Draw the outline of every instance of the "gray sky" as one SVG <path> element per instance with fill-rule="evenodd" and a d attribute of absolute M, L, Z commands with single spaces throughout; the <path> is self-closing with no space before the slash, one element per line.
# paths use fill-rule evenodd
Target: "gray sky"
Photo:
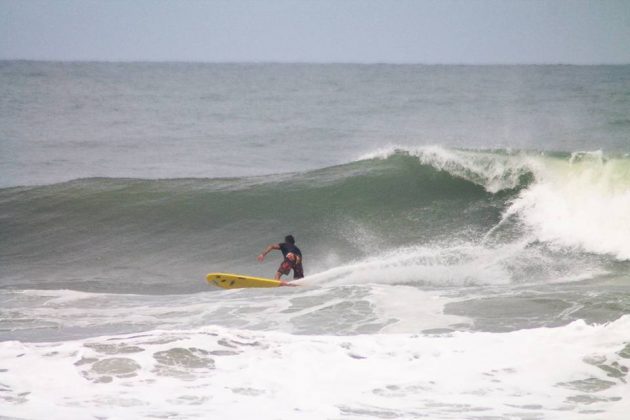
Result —
<path fill-rule="evenodd" d="M 585 1 L 581 0 L 493 0 L 489 1 L 473 0 L 267 0 L 183 1 L 149 0 L 121 1 L 69 0 L 45 1 L 0 0 L 0 59 L 143 61 L 277 62 L 501 63 L 572 63 L 577 64 L 630 63 L 630 0 Z"/>

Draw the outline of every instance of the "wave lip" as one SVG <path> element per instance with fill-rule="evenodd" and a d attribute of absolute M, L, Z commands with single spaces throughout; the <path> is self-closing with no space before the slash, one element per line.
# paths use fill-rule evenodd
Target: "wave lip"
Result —
<path fill-rule="evenodd" d="M 447 149 L 437 146 L 432 147 L 410 148 L 391 146 L 363 156 L 364 159 L 388 159 L 401 154 L 416 157 L 420 163 L 482 186 L 489 192 L 495 194 L 501 191 L 518 188 L 518 196 L 507 199 L 502 223 L 511 218 L 516 218 L 531 235 L 531 240 L 546 242 L 558 247 L 579 249 L 591 253 L 611 255 L 620 260 L 630 260 L 630 165 L 630 157 L 626 155 L 607 156 L 601 151 L 582 151 L 569 154 L 501 151 L 475 151 Z"/>
<path fill-rule="evenodd" d="M 364 155 L 359 159 L 387 159 L 393 156 L 402 154 L 416 157 L 421 164 L 426 165 L 482 186 L 489 192 L 496 193 L 502 190 L 511 189 L 521 186 L 525 183 L 538 164 L 535 157 L 523 152 L 512 152 L 507 150 L 491 151 L 481 151 L 449 149 L 438 146 L 431 146 L 411 148 L 403 146 L 390 146 Z"/>

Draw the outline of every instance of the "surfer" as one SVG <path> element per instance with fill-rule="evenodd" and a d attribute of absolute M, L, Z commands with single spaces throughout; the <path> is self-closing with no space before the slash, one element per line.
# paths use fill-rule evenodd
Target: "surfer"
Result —
<path fill-rule="evenodd" d="M 296 279 L 304 278 L 302 262 L 302 255 L 300 249 L 295 244 L 295 238 L 291 235 L 287 235 L 285 238 L 283 243 L 272 244 L 268 245 L 264 251 L 258 256 L 258 261 L 263 262 L 266 255 L 273 250 L 280 250 L 284 257 L 284 259 L 277 271 L 274 278 L 279 281 L 282 275 L 288 275 L 291 269 L 293 270 L 293 278 Z M 288 285 L 288 283 L 283 281 L 283 285 Z"/>

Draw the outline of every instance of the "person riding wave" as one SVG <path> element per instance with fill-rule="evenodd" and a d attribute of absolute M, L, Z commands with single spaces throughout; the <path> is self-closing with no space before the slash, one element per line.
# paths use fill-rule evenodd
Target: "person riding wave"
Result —
<path fill-rule="evenodd" d="M 274 277 L 276 280 L 280 280 L 282 275 L 288 275 L 291 270 L 293 270 L 293 279 L 299 279 L 304 277 L 302 262 L 302 254 L 300 249 L 295 244 L 295 238 L 291 235 L 287 235 L 284 240 L 285 242 L 281 243 L 269 244 L 266 248 L 258 257 L 259 262 L 263 262 L 266 255 L 273 250 L 280 250 L 284 256 L 284 260 L 280 265 Z M 282 281 L 283 285 L 287 285 L 289 283 Z"/>

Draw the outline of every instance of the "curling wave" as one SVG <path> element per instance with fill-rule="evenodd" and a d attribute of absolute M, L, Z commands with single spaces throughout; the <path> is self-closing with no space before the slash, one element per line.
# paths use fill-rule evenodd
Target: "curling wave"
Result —
<path fill-rule="evenodd" d="M 53 265 L 57 282 L 105 272 L 108 279 L 120 272 L 120 278 L 149 278 L 171 286 L 172 275 L 195 277 L 214 266 L 258 274 L 260 270 L 251 257 L 258 249 L 288 231 L 296 234 L 300 243 L 308 249 L 310 274 L 384 255 L 405 256 L 381 259 L 390 266 L 406 267 L 405 278 L 422 276 L 409 267 L 421 267 L 425 277 L 430 271 L 424 261 L 427 253 L 445 261 L 446 272 L 438 274 L 448 283 L 465 283 L 452 268 L 465 271 L 468 264 L 478 264 L 480 254 L 484 261 L 502 261 L 499 268 L 495 265 L 476 271 L 496 284 L 522 277 L 533 268 L 520 269 L 532 261 L 557 260 L 546 252 L 576 253 L 570 264 L 578 268 L 586 253 L 618 261 L 630 258 L 630 157 L 605 155 L 600 152 L 555 153 L 457 150 L 437 147 L 413 148 L 390 148 L 366 155 L 354 162 L 309 172 L 250 178 L 216 179 L 176 179 L 154 180 L 93 178 L 46 186 L 0 189 L 0 240 L 5 245 L 0 252 L 0 262 L 7 273 L 5 287 L 12 278 L 32 277 L 41 283 L 50 280 L 48 269 Z M 499 256 L 513 249 L 522 258 L 516 262 Z M 460 255 L 455 264 L 448 264 L 451 254 Z M 533 255 L 531 243 L 541 250 Z"/>

